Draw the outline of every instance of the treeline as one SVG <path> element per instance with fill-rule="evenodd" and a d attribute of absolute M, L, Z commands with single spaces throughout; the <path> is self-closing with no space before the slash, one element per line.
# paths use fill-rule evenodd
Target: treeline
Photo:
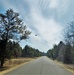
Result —
<path fill-rule="evenodd" d="M 70 43 L 64 44 L 61 40 L 60 43 L 58 45 L 54 45 L 53 48 L 47 51 L 47 56 L 54 60 L 57 60 L 67 64 L 74 64 L 74 49 L 73 45 L 72 47 Z"/>
<path fill-rule="evenodd" d="M 48 50 L 47 55 L 49 57 L 53 59 L 53 60 L 57 60 L 67 64 L 74 64 L 74 20 L 69 23 L 68 24 L 68 25 L 65 30 L 64 33 L 64 43 L 61 41 L 58 45 L 54 45 L 52 49 L 50 50 Z"/>
<path fill-rule="evenodd" d="M 22 57 L 38 57 L 43 55 L 44 54 L 37 49 L 31 47 L 27 45 L 26 45 L 22 51 Z"/>
<path fill-rule="evenodd" d="M 8 57 L 6 58 L 17 58 L 22 56 L 22 49 L 18 43 L 13 41 L 9 41 L 7 44 L 7 45 L 6 49 Z"/>
<path fill-rule="evenodd" d="M 43 55 L 44 54 L 37 49 L 31 47 L 27 45 L 22 49 L 18 43 L 13 41 L 11 42 L 10 40 L 7 44 L 7 49 L 6 47 L 7 51 L 6 49 L 7 53 L 7 58 L 13 58 L 26 57 L 38 57 Z"/>

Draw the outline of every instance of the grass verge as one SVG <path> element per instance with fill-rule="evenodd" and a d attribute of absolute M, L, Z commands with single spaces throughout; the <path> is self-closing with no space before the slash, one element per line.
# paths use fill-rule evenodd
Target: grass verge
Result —
<path fill-rule="evenodd" d="M 6 73 L 11 71 L 15 69 L 28 63 L 32 60 L 37 59 L 35 58 L 16 58 L 18 59 L 13 59 L 6 61 L 3 68 L 1 69 L 0 70 L 0 75 L 4 75 Z"/>
<path fill-rule="evenodd" d="M 61 62 L 59 62 L 55 60 L 54 62 L 65 69 L 74 74 L 74 68 L 72 64 L 68 65 L 69 64 L 64 64 Z"/>
<path fill-rule="evenodd" d="M 63 63 L 56 60 L 54 60 L 54 62 L 65 69 L 70 72 L 74 74 L 74 68 L 72 64 L 71 65 L 65 64 L 63 64 Z M 49 58 L 52 62 L 53 60 Z"/>

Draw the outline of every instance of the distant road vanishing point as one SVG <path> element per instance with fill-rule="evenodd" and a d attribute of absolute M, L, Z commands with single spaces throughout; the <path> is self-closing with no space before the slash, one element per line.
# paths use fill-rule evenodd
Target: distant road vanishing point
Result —
<path fill-rule="evenodd" d="M 9 72 L 6 74 L 3 75 L 74 75 L 74 74 L 73 74 L 65 69 L 61 67 L 55 63 L 51 60 L 49 59 L 45 56 L 44 56 L 42 57 L 41 57 L 29 62 L 29 63 L 22 66 L 14 70 Z"/>

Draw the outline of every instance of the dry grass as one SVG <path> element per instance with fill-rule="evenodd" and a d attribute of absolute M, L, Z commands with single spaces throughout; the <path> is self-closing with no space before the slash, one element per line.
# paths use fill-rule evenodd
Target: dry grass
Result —
<path fill-rule="evenodd" d="M 24 63 L 29 61 L 33 59 L 34 58 L 19 58 L 15 59 L 7 60 L 4 65 L 4 67 L 11 67 Z"/>
<path fill-rule="evenodd" d="M 69 65 L 65 64 L 64 64 L 67 68 L 72 69 L 74 72 L 74 65 L 70 64 Z"/>
<path fill-rule="evenodd" d="M 67 70 L 73 73 L 74 73 L 74 66 L 71 64 L 64 64 L 61 62 L 59 62 L 55 60 L 55 64 L 56 63 Z"/>
<path fill-rule="evenodd" d="M 16 58 L 18 59 L 13 59 L 5 61 L 4 67 L 1 69 L 0 70 L 0 75 L 2 75 L 6 73 L 19 67 L 25 64 L 34 59 L 37 59 L 35 58 Z"/>

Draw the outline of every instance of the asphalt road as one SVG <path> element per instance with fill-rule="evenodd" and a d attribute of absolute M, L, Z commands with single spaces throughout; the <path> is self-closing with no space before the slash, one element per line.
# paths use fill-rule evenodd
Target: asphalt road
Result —
<path fill-rule="evenodd" d="M 74 74 L 73 74 L 70 72 L 61 67 L 46 57 L 44 56 L 42 57 L 41 57 L 32 61 L 31 61 L 27 64 L 16 69 L 4 75 L 74 75 Z"/>

